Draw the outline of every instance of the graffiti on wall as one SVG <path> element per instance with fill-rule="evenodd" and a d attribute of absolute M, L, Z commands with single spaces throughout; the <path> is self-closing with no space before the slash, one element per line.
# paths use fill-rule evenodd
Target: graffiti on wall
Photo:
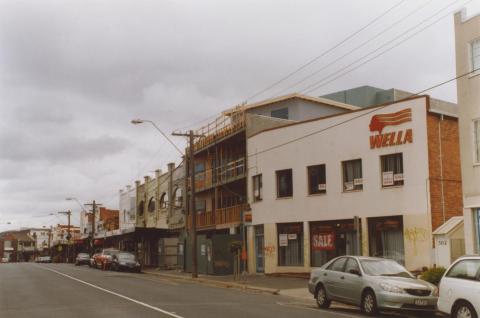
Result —
<path fill-rule="evenodd" d="M 268 257 L 273 257 L 275 253 L 276 249 L 274 245 L 266 245 L 264 248 L 265 256 Z"/>
<path fill-rule="evenodd" d="M 414 252 L 415 257 L 418 253 L 417 246 L 418 243 L 421 243 L 427 241 L 428 237 L 428 233 L 427 229 L 423 228 L 415 227 L 411 227 L 413 228 L 406 228 L 404 231 L 404 235 L 406 240 L 412 244 L 413 244 Z"/>

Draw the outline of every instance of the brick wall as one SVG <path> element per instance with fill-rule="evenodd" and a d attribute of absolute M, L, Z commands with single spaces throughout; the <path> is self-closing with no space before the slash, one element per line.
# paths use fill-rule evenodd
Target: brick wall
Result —
<path fill-rule="evenodd" d="M 441 116 L 434 113 L 428 112 L 427 117 L 428 150 L 429 162 L 429 173 L 430 201 L 432 217 L 432 229 L 433 231 L 441 225 L 450 218 L 454 216 L 463 216 L 463 209 L 460 160 L 458 121 L 459 119 L 445 116 L 441 120 Z M 442 179 L 443 181 L 444 209 L 442 207 Z M 440 162 L 440 146 L 441 144 L 442 162 Z"/>

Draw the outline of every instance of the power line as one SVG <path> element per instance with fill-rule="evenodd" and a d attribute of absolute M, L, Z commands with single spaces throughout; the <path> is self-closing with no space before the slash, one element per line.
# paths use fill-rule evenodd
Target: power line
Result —
<path fill-rule="evenodd" d="M 323 132 L 333 128 L 337 127 L 354 120 L 368 115 L 384 108 L 391 105 L 391 103 L 376 107 L 371 110 L 366 112 L 350 118 L 341 122 L 331 125 L 319 130 L 310 133 L 293 139 L 288 141 L 265 149 L 260 151 L 253 154 L 248 154 L 247 157 L 251 157 L 271 151 L 284 146 L 298 141 Z M 416 93 L 412 94 L 405 98 L 406 99 L 416 96 L 433 89 L 471 74 L 480 70 L 479 68 L 463 74 L 462 74 L 450 79 L 420 91 Z"/>
<path fill-rule="evenodd" d="M 250 96 L 246 98 L 246 101 L 250 100 L 260 95 L 281 83 L 295 74 L 304 69 L 326 55 L 346 42 L 367 28 L 386 15 L 394 9 L 402 4 L 406 0 L 401 0 L 384 12 L 359 29 L 342 40 L 332 47 L 323 52 L 319 55 L 310 60 L 295 70 L 289 73 L 283 77 L 279 80 L 271 84 L 265 88 Z"/>
<path fill-rule="evenodd" d="M 365 55 L 346 66 L 332 73 L 318 81 L 317 81 L 300 91 L 302 93 L 309 93 L 332 82 L 333 81 L 355 70 L 362 66 L 386 53 L 396 47 L 418 34 L 422 32 L 426 29 L 437 23 L 446 17 L 451 15 L 452 12 L 457 11 L 455 10 L 451 11 L 414 33 L 408 36 L 391 47 L 383 51 L 369 59 L 363 62 L 352 69 L 345 72 L 324 83 L 323 82 L 329 78 L 333 76 L 355 64 L 371 54 L 376 52 L 398 39 L 400 37 L 408 33 L 420 25 L 424 23 L 432 18 L 442 11 L 459 1 L 455 0 L 454 2 L 441 9 L 434 14 L 429 17 L 413 27 L 404 32 L 397 37 L 385 43 L 373 51 Z M 470 0 L 462 4 L 464 5 L 474 0 Z"/>
<path fill-rule="evenodd" d="M 298 81 L 275 94 L 274 96 L 277 96 L 290 89 L 302 83 L 316 75 L 339 61 L 343 59 L 364 46 L 380 36 L 384 34 L 400 23 L 416 13 L 421 10 L 435 0 L 430 0 L 417 7 L 406 15 L 391 24 L 386 28 L 381 31 L 374 36 L 368 39 L 346 53 L 326 65 L 304 77 Z"/>

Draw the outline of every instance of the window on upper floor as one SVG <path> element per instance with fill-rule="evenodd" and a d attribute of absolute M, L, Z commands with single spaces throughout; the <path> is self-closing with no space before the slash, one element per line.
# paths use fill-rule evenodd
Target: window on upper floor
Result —
<path fill-rule="evenodd" d="M 261 201 L 262 199 L 262 174 L 259 174 L 252 177 L 253 189 L 253 201 L 256 202 Z"/>
<path fill-rule="evenodd" d="M 160 198 L 160 208 L 163 209 L 167 208 L 168 204 L 168 197 L 166 192 L 162 193 L 162 194 Z"/>
<path fill-rule="evenodd" d="M 478 70 L 475 72 L 480 72 L 480 39 L 476 39 L 470 43 L 470 49 L 471 63 L 472 71 L 474 70 Z"/>
<path fill-rule="evenodd" d="M 286 170 L 282 170 L 276 171 L 277 191 L 277 197 L 279 198 L 288 197 L 292 197 L 293 195 L 292 171 L 292 169 L 284 169 Z"/>
<path fill-rule="evenodd" d="M 480 164 L 480 119 L 478 119 L 473 121 L 474 129 L 474 139 L 473 137 L 474 145 L 474 159 L 476 164 Z"/>
<path fill-rule="evenodd" d="M 155 210 L 155 198 L 153 197 L 151 197 L 148 204 L 147 208 L 148 212 L 153 213 Z"/>
<path fill-rule="evenodd" d="M 382 187 L 400 186 L 404 184 L 403 169 L 403 157 L 402 153 L 395 153 L 397 154 L 392 154 L 381 156 L 381 168 L 382 176 L 381 174 Z"/>
<path fill-rule="evenodd" d="M 308 181 L 308 195 L 326 193 L 326 168 L 325 164 L 316 165 L 307 167 Z"/>
<path fill-rule="evenodd" d="M 175 188 L 173 192 L 174 204 L 175 207 L 182 207 L 183 203 L 183 198 L 182 189 L 178 187 L 176 188 Z"/>
<path fill-rule="evenodd" d="M 144 201 L 141 201 L 138 206 L 138 214 L 140 217 L 143 216 L 144 212 Z"/>
<path fill-rule="evenodd" d="M 362 167 L 362 163 L 361 159 L 346 161 L 342 162 L 343 172 L 343 189 L 345 192 L 359 190 L 363 190 Z"/>
<path fill-rule="evenodd" d="M 271 117 L 283 119 L 289 119 L 289 114 L 288 107 L 279 109 L 276 110 L 272 110 L 271 113 Z"/>

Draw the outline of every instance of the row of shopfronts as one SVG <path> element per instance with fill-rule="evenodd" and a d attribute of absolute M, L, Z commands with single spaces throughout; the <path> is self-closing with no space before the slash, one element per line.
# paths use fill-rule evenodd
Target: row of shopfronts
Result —
<path fill-rule="evenodd" d="M 270 267 L 276 267 L 280 272 L 284 267 L 287 271 L 291 268 L 304 268 L 319 267 L 335 257 L 345 255 L 368 255 L 392 258 L 405 265 L 405 261 L 403 217 L 399 216 L 367 218 L 365 226 L 359 219 L 357 231 L 354 219 L 346 219 L 326 221 L 299 222 L 258 225 L 253 227 L 253 251 L 254 259 L 250 264 L 255 267 L 255 272 L 260 273 L 265 272 L 265 256 L 269 257 Z M 265 245 L 265 241 L 277 243 L 275 244 Z M 361 237 L 364 232 L 368 232 L 368 237 Z M 265 227 L 272 229 L 274 231 L 265 231 Z M 367 231 L 362 230 L 362 226 L 367 228 Z"/>

